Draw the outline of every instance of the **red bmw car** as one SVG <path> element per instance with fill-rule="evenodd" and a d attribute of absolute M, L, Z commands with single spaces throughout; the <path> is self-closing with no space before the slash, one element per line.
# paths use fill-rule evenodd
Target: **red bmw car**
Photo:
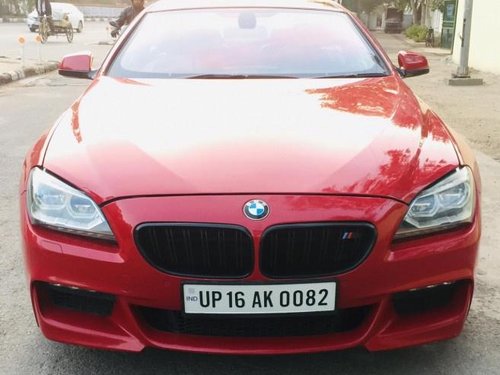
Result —
<path fill-rule="evenodd" d="M 38 141 L 25 159 L 20 192 L 22 235 L 31 296 L 36 320 L 47 339 L 97 348 L 136 351 L 149 347 L 210 353 L 265 354 L 320 352 L 361 346 L 374 351 L 422 344 L 454 337 L 461 332 L 470 307 L 480 232 L 480 181 L 478 168 L 470 149 L 403 83 L 403 78 L 429 72 L 425 57 L 409 52 L 400 52 L 396 68 L 358 19 L 334 2 L 297 0 L 163 0 L 146 9 L 123 34 L 99 69 L 92 70 L 90 53 L 64 57 L 59 73 L 93 80 L 85 92 Z"/>

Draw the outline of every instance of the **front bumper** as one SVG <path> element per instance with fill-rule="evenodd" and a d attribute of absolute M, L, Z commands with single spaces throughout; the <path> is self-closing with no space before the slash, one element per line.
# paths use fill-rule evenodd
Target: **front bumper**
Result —
<path fill-rule="evenodd" d="M 425 238 L 393 244 L 392 237 L 407 209 L 404 204 L 391 200 L 378 198 L 316 196 L 258 196 L 272 207 L 271 215 L 264 221 L 250 221 L 242 215 L 242 205 L 256 196 L 203 196 L 138 198 L 115 201 L 102 208 L 115 234 L 118 244 L 111 244 L 69 235 L 31 225 L 27 217 L 23 197 L 21 215 L 25 255 L 36 319 L 46 337 L 58 341 L 106 349 L 139 351 L 148 346 L 169 349 L 211 353 L 256 354 L 301 353 L 334 350 L 363 346 L 370 350 L 381 350 L 416 345 L 454 337 L 461 332 L 472 298 L 474 269 L 477 255 L 480 231 L 478 213 L 473 224 L 462 229 Z M 365 309 L 366 313 L 356 325 L 340 331 L 306 336 L 262 337 L 211 336 L 164 330 L 148 321 L 141 312 L 150 309 L 178 313 L 182 310 L 181 284 L 193 278 L 166 274 L 151 266 L 141 255 L 134 242 L 134 228 L 145 222 L 185 222 L 234 224 L 246 228 L 254 239 L 255 261 L 252 273 L 242 280 L 222 280 L 226 282 L 274 282 L 261 273 L 259 266 L 259 240 L 268 226 L 286 223 L 360 221 L 373 223 L 377 230 L 377 240 L 368 257 L 353 270 L 320 280 L 337 282 L 337 310 Z M 47 285 L 64 290 L 96 291 L 112 297 L 113 302 L 110 314 L 101 314 L 59 304 L 47 292 Z M 425 309 L 420 306 L 433 295 L 431 290 L 447 290 L 445 303 L 431 303 Z M 426 287 L 454 282 L 434 289 Z M 301 282 L 305 280 L 288 278 L 288 282 Z"/>

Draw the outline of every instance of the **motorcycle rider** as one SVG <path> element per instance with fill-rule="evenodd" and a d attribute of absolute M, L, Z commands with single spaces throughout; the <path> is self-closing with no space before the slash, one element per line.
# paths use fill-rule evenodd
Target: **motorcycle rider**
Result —
<path fill-rule="evenodd" d="M 129 25 L 132 21 L 144 8 L 144 0 L 131 0 L 132 5 L 124 9 L 116 21 L 111 21 L 109 24 L 115 28 L 111 31 L 111 35 L 113 38 L 117 36 L 121 27 L 125 25 Z"/>
<path fill-rule="evenodd" d="M 54 33 L 54 23 L 52 17 L 52 11 L 51 4 L 49 0 L 36 0 L 36 8 L 38 15 L 40 19 L 45 15 L 47 16 L 47 19 L 51 33 Z"/>

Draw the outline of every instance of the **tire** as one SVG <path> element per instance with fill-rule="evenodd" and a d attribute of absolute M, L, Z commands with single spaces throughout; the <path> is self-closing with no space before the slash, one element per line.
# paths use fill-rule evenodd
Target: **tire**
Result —
<path fill-rule="evenodd" d="M 39 34 L 41 39 L 41 43 L 44 44 L 46 43 L 49 35 L 49 27 L 47 19 L 45 17 L 40 21 L 39 30 Z"/>
<path fill-rule="evenodd" d="M 71 23 L 67 28 L 66 26 L 66 30 L 65 30 L 68 43 L 72 43 L 73 39 L 73 29 L 71 25 Z"/>
<path fill-rule="evenodd" d="M 29 26 L 29 30 L 32 32 L 36 32 L 38 28 L 34 26 L 30 27 Z"/>
<path fill-rule="evenodd" d="M 76 28 L 77 33 L 81 33 L 83 30 L 83 22 L 81 21 L 79 21 L 77 29 Z"/>

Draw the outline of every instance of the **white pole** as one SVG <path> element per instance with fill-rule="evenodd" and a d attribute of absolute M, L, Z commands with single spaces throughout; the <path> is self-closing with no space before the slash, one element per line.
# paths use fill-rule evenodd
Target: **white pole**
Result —
<path fill-rule="evenodd" d="M 25 65 L 25 43 L 26 41 L 24 36 L 22 35 L 21 34 L 18 38 L 18 42 L 20 46 L 21 64 L 22 67 L 26 66 Z"/>
<path fill-rule="evenodd" d="M 457 70 L 456 77 L 461 78 L 469 78 L 469 65 L 468 67 L 469 59 L 470 42 L 471 30 L 472 12 L 473 6 L 473 0 L 465 0 L 465 8 L 463 22 L 463 27 L 461 39 L 461 45 L 460 64 Z"/>

